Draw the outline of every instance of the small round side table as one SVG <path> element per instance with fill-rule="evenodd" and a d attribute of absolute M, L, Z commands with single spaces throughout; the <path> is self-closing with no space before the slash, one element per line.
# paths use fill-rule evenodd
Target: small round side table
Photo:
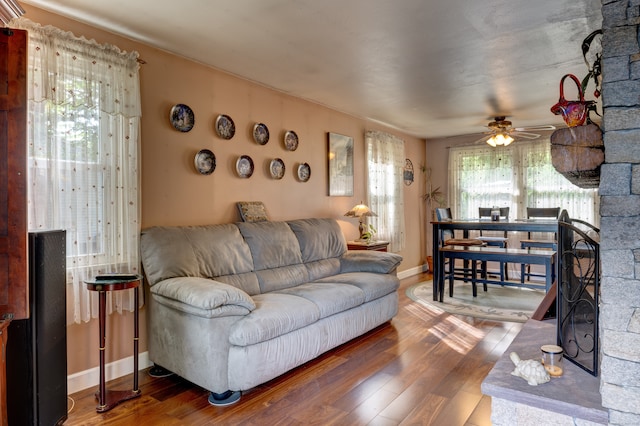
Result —
<path fill-rule="evenodd" d="M 138 289 L 142 279 L 142 276 L 134 274 L 113 274 L 109 275 L 100 275 L 91 280 L 84 281 L 88 290 L 99 292 L 99 335 L 100 341 L 99 345 L 100 365 L 99 389 L 96 393 L 97 404 L 96 411 L 100 413 L 110 410 L 119 404 L 127 400 L 141 396 L 141 392 L 138 387 L 138 352 L 139 330 L 139 311 L 138 304 L 139 300 Z M 134 293 L 134 337 L 133 358 L 134 362 L 133 375 L 133 389 L 124 391 L 112 390 L 107 390 L 105 382 L 105 353 L 106 345 L 105 341 L 106 329 L 106 291 L 115 291 L 133 289 L 137 289 Z"/>

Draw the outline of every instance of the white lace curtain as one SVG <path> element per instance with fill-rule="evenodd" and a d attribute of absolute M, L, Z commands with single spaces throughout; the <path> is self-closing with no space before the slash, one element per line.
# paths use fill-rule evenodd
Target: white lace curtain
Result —
<path fill-rule="evenodd" d="M 376 213 L 378 217 L 368 217 L 369 221 L 377 228 L 377 239 L 390 241 L 389 250 L 395 252 L 402 250 L 405 246 L 404 200 L 403 193 L 404 189 L 403 178 L 405 159 L 404 141 L 391 134 L 375 131 L 367 131 L 365 135 L 367 166 L 367 188 L 368 194 L 367 205 Z"/>
<path fill-rule="evenodd" d="M 88 292 L 83 281 L 98 274 L 113 272 L 139 273 L 138 243 L 139 239 L 139 124 L 141 113 L 137 52 L 123 52 L 114 46 L 97 43 L 50 26 L 41 26 L 21 17 L 13 21 L 10 26 L 29 31 L 28 61 L 29 103 L 28 132 L 29 192 L 28 196 L 29 226 L 31 231 L 65 229 L 67 234 L 67 303 L 68 323 L 86 321 L 98 316 L 97 292 Z M 133 289 L 108 293 L 107 304 L 108 313 L 134 309 Z"/>
<path fill-rule="evenodd" d="M 526 207 L 560 207 L 567 210 L 570 217 L 582 219 L 596 225 L 598 221 L 599 199 L 597 190 L 580 188 L 574 185 L 555 170 L 551 162 L 550 143 L 548 139 L 534 142 L 518 142 L 506 147 L 497 148 L 477 146 L 451 148 L 449 156 L 449 199 L 454 217 L 465 218 L 474 218 L 478 216 L 478 207 L 490 207 L 495 206 L 510 207 L 510 218 L 526 218 Z"/>

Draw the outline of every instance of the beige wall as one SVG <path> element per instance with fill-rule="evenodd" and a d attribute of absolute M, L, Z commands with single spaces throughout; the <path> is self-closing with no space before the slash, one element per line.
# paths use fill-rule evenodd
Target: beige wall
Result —
<path fill-rule="evenodd" d="M 264 202 L 271 219 L 278 220 L 311 217 L 333 217 L 339 220 L 346 237 L 351 240 L 358 236 L 357 221 L 342 215 L 355 204 L 366 198 L 364 167 L 364 131 L 370 129 L 392 132 L 405 140 L 406 156 L 412 160 L 416 173 L 416 183 L 405 187 L 405 211 L 407 246 L 400 254 L 404 256 L 400 272 L 422 265 L 425 254 L 420 197 L 423 188 L 419 166 L 425 162 L 425 141 L 336 111 L 262 87 L 219 71 L 26 5 L 26 18 L 44 25 L 49 24 L 102 43 L 112 43 L 126 51 L 137 50 L 146 64 L 141 67 L 142 110 L 141 176 L 142 226 L 226 223 L 238 220 L 235 202 L 242 200 L 259 200 Z M 354 137 L 355 146 L 355 181 L 353 197 L 327 197 L 326 132 L 334 132 Z M 72 374 L 98 365 L 98 351 L 97 320 L 86 324 L 68 326 L 68 373 Z M 108 362 L 131 355 L 132 319 L 130 315 L 112 315 L 108 320 Z M 177 103 L 187 103 L 195 112 L 195 126 L 189 133 L 182 133 L 172 129 L 168 119 L 170 108 Z M 204 148 L 212 150 L 217 158 L 217 168 L 211 176 L 197 174 L 193 165 L 194 154 Z M 223 140 L 216 136 L 213 126 L 217 114 L 227 114 L 235 120 L 236 134 L 232 140 Z M 235 159 L 243 154 L 252 156 L 255 164 L 255 174 L 249 179 L 241 179 L 235 176 Z M 254 122 L 264 122 L 272 133 L 268 144 L 261 146 L 253 142 L 251 132 Z M 266 166 L 270 160 L 277 157 L 282 158 L 286 167 L 285 177 L 278 181 L 270 179 Z M 282 144 L 282 133 L 290 129 L 298 133 L 300 144 L 295 152 L 286 151 Z M 310 163 L 312 178 L 305 184 L 297 181 L 293 173 L 301 162 Z M 146 323 L 142 313 L 140 351 L 146 351 Z"/>

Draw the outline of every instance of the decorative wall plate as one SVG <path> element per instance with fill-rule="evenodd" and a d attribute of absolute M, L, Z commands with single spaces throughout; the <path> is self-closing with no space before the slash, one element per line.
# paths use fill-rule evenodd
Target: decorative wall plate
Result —
<path fill-rule="evenodd" d="M 298 175 L 298 179 L 302 182 L 307 182 L 309 179 L 311 174 L 311 170 L 309 164 L 307 163 L 303 163 L 299 164 L 297 173 Z"/>
<path fill-rule="evenodd" d="M 196 170 L 201 174 L 206 175 L 210 175 L 215 170 L 216 166 L 216 158 L 213 152 L 207 149 L 203 149 L 198 152 L 195 156 L 194 162 Z"/>
<path fill-rule="evenodd" d="M 285 166 L 283 161 L 279 158 L 276 158 L 271 161 L 270 166 L 270 172 L 273 179 L 281 179 L 284 177 L 285 171 Z"/>
<path fill-rule="evenodd" d="M 284 144 L 286 149 L 290 151 L 295 151 L 297 148 L 299 143 L 297 134 L 293 131 L 290 130 L 285 133 L 284 138 Z"/>
<path fill-rule="evenodd" d="M 235 132 L 235 125 L 233 121 L 229 116 L 222 114 L 217 117 L 215 124 L 216 133 L 223 139 L 230 139 L 234 136 Z"/>
<path fill-rule="evenodd" d="M 269 131 L 266 125 L 262 123 L 256 123 L 253 128 L 253 137 L 255 142 L 261 145 L 265 145 L 269 140 Z"/>
<path fill-rule="evenodd" d="M 250 156 L 245 155 L 241 155 L 238 159 L 236 163 L 236 170 L 239 177 L 244 178 L 248 178 L 252 176 L 254 169 L 254 165 L 253 161 Z"/>
<path fill-rule="evenodd" d="M 182 132 L 186 132 L 190 131 L 193 127 L 195 122 L 194 114 L 192 110 L 189 106 L 182 104 L 176 104 L 171 108 L 170 115 L 170 121 L 173 127 L 177 130 Z"/>
<path fill-rule="evenodd" d="M 405 159 L 405 165 L 403 173 L 404 183 L 404 184 L 408 186 L 412 184 L 414 180 L 414 170 L 412 162 L 410 159 Z"/>

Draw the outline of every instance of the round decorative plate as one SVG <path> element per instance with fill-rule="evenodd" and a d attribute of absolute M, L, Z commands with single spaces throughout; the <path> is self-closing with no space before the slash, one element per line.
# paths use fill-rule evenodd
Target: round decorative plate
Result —
<path fill-rule="evenodd" d="M 297 134 L 293 131 L 287 131 L 284 136 L 284 144 L 286 149 L 290 151 L 294 151 L 297 149 L 298 145 L 298 138 Z"/>
<path fill-rule="evenodd" d="M 408 186 L 412 184 L 414 180 L 414 170 L 412 162 L 410 159 L 405 159 L 405 165 L 403 173 L 404 180 L 404 184 Z"/>
<path fill-rule="evenodd" d="M 235 132 L 235 125 L 233 121 L 230 116 L 224 115 L 219 115 L 216 120 L 215 125 L 216 132 L 221 138 L 226 139 L 230 139 L 234 136 Z"/>
<path fill-rule="evenodd" d="M 216 158 L 213 152 L 207 149 L 203 149 L 198 152 L 195 157 L 194 162 L 196 170 L 201 174 L 206 175 L 210 175 L 215 170 L 216 166 Z"/>
<path fill-rule="evenodd" d="M 171 108 L 170 115 L 170 121 L 173 127 L 177 130 L 182 132 L 186 132 L 190 131 L 193 127 L 195 122 L 194 114 L 192 110 L 189 106 L 182 104 L 176 104 Z"/>
<path fill-rule="evenodd" d="M 273 179 L 281 179 L 284 177 L 285 171 L 285 166 L 283 161 L 279 158 L 276 158 L 271 161 L 270 166 L 270 172 Z"/>
<path fill-rule="evenodd" d="M 256 123 L 253 128 L 253 137 L 255 142 L 261 145 L 265 145 L 269 140 L 269 131 L 266 125 L 262 123 Z"/>
<path fill-rule="evenodd" d="M 306 182 L 309 180 L 311 173 L 310 167 L 308 163 L 300 163 L 298 167 L 298 179 L 302 182 Z"/>
<path fill-rule="evenodd" d="M 250 156 L 245 155 L 241 155 L 238 159 L 236 163 L 236 170 L 239 176 L 243 178 L 248 178 L 252 176 L 254 169 L 254 165 L 253 161 Z"/>

